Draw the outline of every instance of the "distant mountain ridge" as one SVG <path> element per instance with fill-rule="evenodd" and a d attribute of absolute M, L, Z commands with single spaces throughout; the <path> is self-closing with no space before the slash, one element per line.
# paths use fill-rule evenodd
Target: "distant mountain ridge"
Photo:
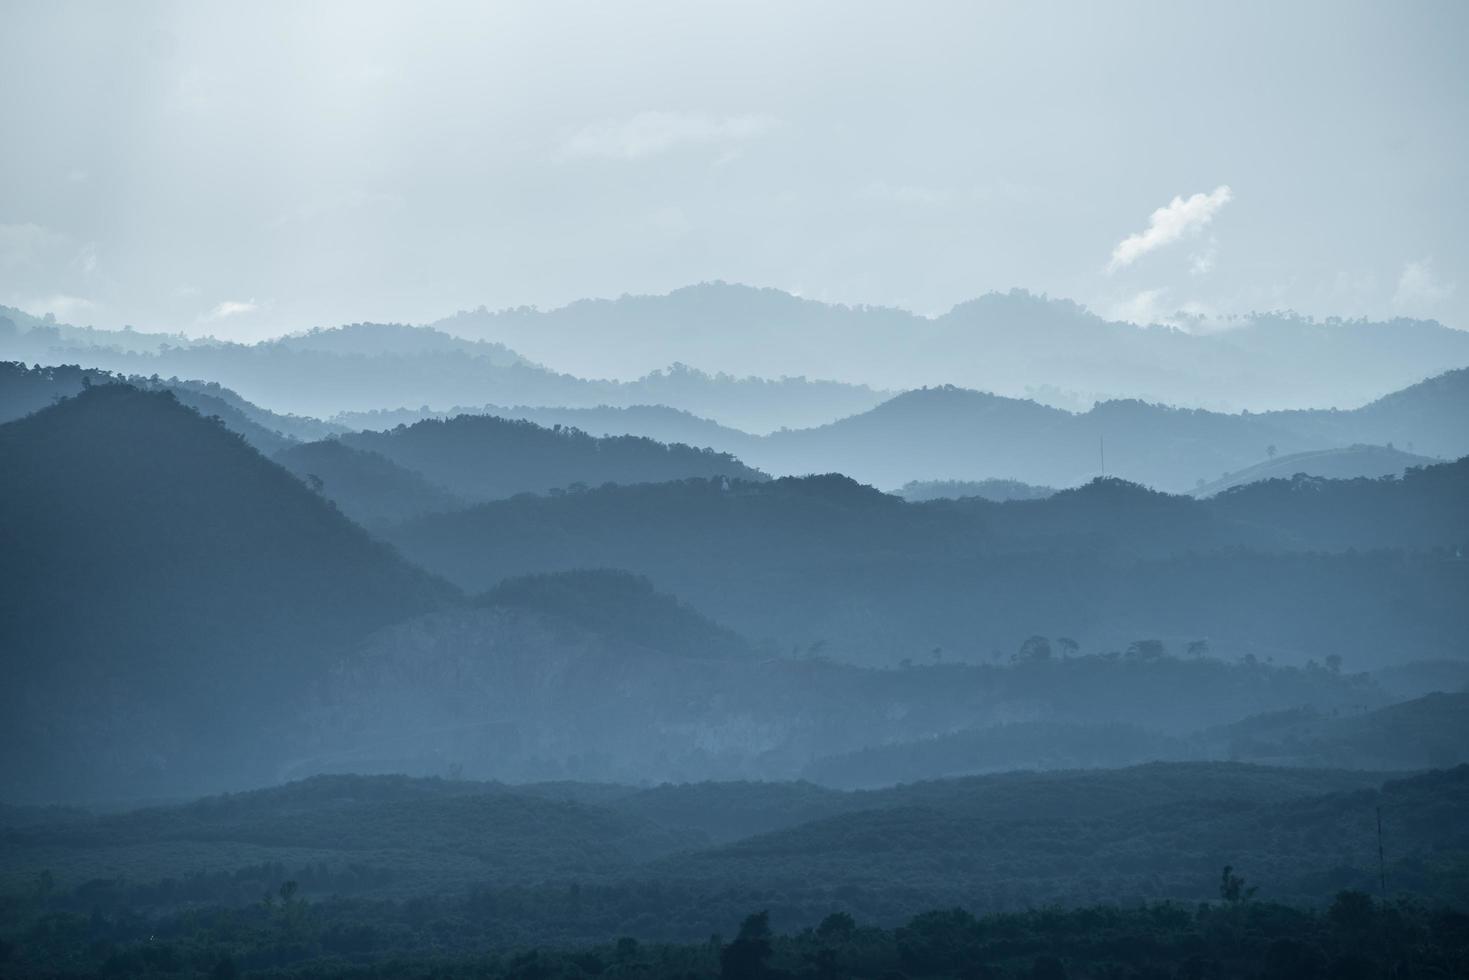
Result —
<path fill-rule="evenodd" d="M 626 295 L 614 300 L 582 300 L 557 309 L 473 310 L 435 321 L 433 326 L 463 336 L 502 342 L 530 357 L 573 373 L 633 378 L 672 360 L 714 366 L 738 375 L 830 377 L 896 391 L 944 382 L 1021 398 L 1045 391 L 1077 408 L 1098 400 L 1133 397 L 1182 406 L 1259 410 L 1356 405 L 1449 368 L 1469 366 L 1469 333 L 1428 321 L 1315 320 L 1289 313 L 1252 314 L 1190 331 L 1109 321 L 1072 302 L 1016 291 L 986 294 L 932 318 L 893 308 L 831 305 L 772 289 L 709 281 L 661 295 Z"/>
<path fill-rule="evenodd" d="M 534 364 L 499 343 L 465 340 L 428 327 L 362 323 L 298 334 L 252 344 L 170 337 L 140 342 L 133 331 L 101 331 L 44 321 L 0 307 L 0 358 L 42 364 L 80 363 L 125 375 L 207 378 L 277 412 L 326 417 L 343 412 L 461 404 L 537 404 L 585 407 L 604 405 L 666 404 L 754 431 L 825 422 L 871 407 L 885 396 L 864 386 L 793 377 L 774 379 L 713 374 L 668 361 L 630 381 L 609 380 L 599 374 L 577 377 Z"/>
<path fill-rule="evenodd" d="M 1128 401 L 1103 402 L 1080 414 L 986 393 L 946 387 L 909 391 L 866 413 L 813 429 L 782 432 L 741 448 L 741 457 L 772 473 L 839 471 L 882 487 L 899 487 L 916 475 L 954 479 L 1014 479 L 1042 485 L 1072 486 L 1103 473 L 1171 491 L 1184 491 L 1265 459 L 1272 448 L 1285 455 L 1365 442 L 1412 444 L 1418 453 L 1456 457 L 1469 453 L 1469 370 L 1458 370 L 1420 383 L 1355 410 L 1225 414 Z"/>
<path fill-rule="evenodd" d="M 775 475 L 839 472 L 891 490 L 918 479 L 970 481 L 1011 480 L 1043 486 L 1072 487 L 1104 473 L 1173 492 L 1193 492 L 1202 486 L 1240 481 L 1229 476 L 1268 462 L 1272 450 L 1282 457 L 1366 444 L 1404 447 L 1424 461 L 1431 455 L 1455 458 L 1469 453 L 1469 370 L 1461 369 L 1430 378 L 1356 409 L 1227 414 L 1126 400 L 1102 402 L 1079 414 L 1035 402 L 949 386 L 923 388 L 899 394 L 866 411 L 821 426 L 754 435 L 663 406 L 575 408 L 486 406 L 445 413 L 410 410 L 340 416 L 337 421 L 374 428 L 425 417 L 444 417 L 463 411 L 526 419 L 545 425 L 572 425 L 598 435 L 630 434 L 711 447 Z"/>

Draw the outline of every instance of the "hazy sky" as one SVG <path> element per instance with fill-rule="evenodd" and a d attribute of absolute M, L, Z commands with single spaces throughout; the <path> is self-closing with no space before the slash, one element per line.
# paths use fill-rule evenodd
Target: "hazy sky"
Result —
<path fill-rule="evenodd" d="M 0 9 L 0 302 L 78 322 L 247 337 L 362 319 L 424 321 L 470 306 L 557 305 L 584 296 L 656 291 L 712 278 L 785 288 L 813 298 L 937 311 L 987 291 L 1018 286 L 1076 299 L 1103 313 L 1145 318 L 1182 308 L 1211 313 L 1290 308 L 1319 315 L 1428 316 L 1468 329 L 1469 3 L 1432 3 L 732 3 L 30 3 L 7 0 Z"/>

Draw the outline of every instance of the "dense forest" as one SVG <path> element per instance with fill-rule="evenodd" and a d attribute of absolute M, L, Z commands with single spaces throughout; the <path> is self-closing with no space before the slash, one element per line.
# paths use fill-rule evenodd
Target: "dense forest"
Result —
<path fill-rule="evenodd" d="M 676 976 L 1004 976 L 1115 976 L 1119 969 L 1190 975 L 1338 976 L 1453 975 L 1463 964 L 1466 854 L 1463 815 L 1469 768 L 1384 782 L 1366 773 L 1236 767 L 1157 766 L 1092 774 L 1018 774 L 843 794 L 799 784 L 715 784 L 637 788 L 564 783 L 517 787 L 436 780 L 321 778 L 273 789 L 107 816 L 54 810 L 0 810 L 6 889 L 1 949 L 9 976 L 47 975 L 55 969 L 133 975 L 283 971 L 285 975 L 586 976 L 605 972 Z M 1377 815 L 1389 857 L 1377 863 Z"/>

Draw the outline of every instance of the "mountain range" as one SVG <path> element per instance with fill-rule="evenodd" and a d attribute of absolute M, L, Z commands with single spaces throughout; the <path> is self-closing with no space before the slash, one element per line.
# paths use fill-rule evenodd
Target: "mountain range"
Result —
<path fill-rule="evenodd" d="M 839 471 L 887 490 L 923 480 L 1016 480 L 1037 485 L 1075 486 L 1103 473 L 1173 492 L 1215 491 L 1257 475 L 1376 476 L 1433 460 L 1469 455 L 1469 369 L 1438 375 L 1353 410 L 1309 410 L 1231 414 L 1130 401 L 1105 401 L 1084 412 L 1072 412 L 1031 401 L 953 387 L 922 388 L 897 395 L 868 410 L 818 427 L 785 429 L 759 437 L 667 406 L 573 408 L 506 406 L 459 407 L 442 413 L 413 411 L 347 414 L 333 419 L 336 424 L 374 429 L 432 417 L 483 414 L 528 420 L 544 426 L 572 426 L 597 435 L 632 435 L 715 448 L 775 476 Z"/>
<path fill-rule="evenodd" d="M 1018 291 L 988 294 L 931 317 L 899 309 L 825 304 L 774 290 L 715 282 L 681 288 L 666 295 L 580 301 L 557 309 L 474 310 L 437 321 L 432 325 L 455 335 L 501 342 L 527 356 L 575 374 L 634 378 L 674 360 L 753 376 L 820 376 L 896 391 L 941 383 L 1048 401 L 1063 407 L 1084 408 L 1094 401 L 1125 398 L 1234 411 L 1357 405 L 1451 367 L 1469 366 L 1469 334 L 1431 321 L 1316 320 L 1290 313 L 1261 313 L 1229 319 L 1145 326 L 1107 320 L 1074 303 Z"/>
<path fill-rule="evenodd" d="M 81 364 L 131 377 L 208 378 L 277 413 L 328 417 L 337 413 L 489 402 L 575 406 L 667 404 L 753 431 L 767 431 L 783 425 L 808 425 L 829 421 L 875 405 L 884 395 L 865 386 L 794 378 L 767 379 L 706 373 L 676 362 L 627 381 L 569 375 L 532 363 L 498 343 L 466 341 L 434 329 L 395 324 L 356 324 L 248 344 L 70 327 L 0 306 L 0 358 L 43 365 Z"/>

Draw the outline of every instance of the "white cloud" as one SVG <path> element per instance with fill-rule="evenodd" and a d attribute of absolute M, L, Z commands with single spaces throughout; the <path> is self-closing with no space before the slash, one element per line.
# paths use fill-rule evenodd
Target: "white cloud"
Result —
<path fill-rule="evenodd" d="M 1167 322 L 1168 318 L 1162 307 L 1162 300 L 1168 292 L 1165 288 L 1144 289 L 1130 297 L 1112 305 L 1108 311 L 1109 319 L 1131 323 L 1143 326 Z"/>
<path fill-rule="evenodd" d="M 1196 193 L 1188 198 L 1176 197 L 1167 205 L 1154 211 L 1145 230 L 1128 236 L 1114 248 L 1107 270 L 1109 274 L 1129 265 L 1145 254 L 1175 242 L 1189 234 L 1194 234 L 1210 223 L 1221 208 L 1232 199 L 1232 191 L 1226 184 L 1209 193 Z"/>
<path fill-rule="evenodd" d="M 635 160 L 664 153 L 680 147 L 698 145 L 727 147 L 763 136 L 778 125 L 778 120 L 768 115 L 758 114 L 718 117 L 701 113 L 645 111 L 623 120 L 607 120 L 589 125 L 570 135 L 561 145 L 560 156 L 568 158 L 602 158 Z"/>
<path fill-rule="evenodd" d="M 1427 312 L 1453 294 L 1456 288 L 1455 284 L 1442 282 L 1435 275 L 1430 259 L 1406 262 L 1399 277 L 1392 301 L 1395 308 L 1408 312 Z"/>
<path fill-rule="evenodd" d="M 253 300 L 243 301 L 226 300 L 221 302 L 206 315 L 205 320 L 219 320 L 256 311 L 259 307 Z"/>
<path fill-rule="evenodd" d="M 1141 327 L 1158 325 L 1195 335 L 1212 334 L 1248 327 L 1253 321 L 1250 317 L 1223 314 L 1215 305 L 1205 301 L 1194 299 L 1180 301 L 1169 298 L 1171 292 L 1166 286 L 1142 290 L 1105 307 L 1105 314 L 1109 320 L 1131 323 Z"/>

